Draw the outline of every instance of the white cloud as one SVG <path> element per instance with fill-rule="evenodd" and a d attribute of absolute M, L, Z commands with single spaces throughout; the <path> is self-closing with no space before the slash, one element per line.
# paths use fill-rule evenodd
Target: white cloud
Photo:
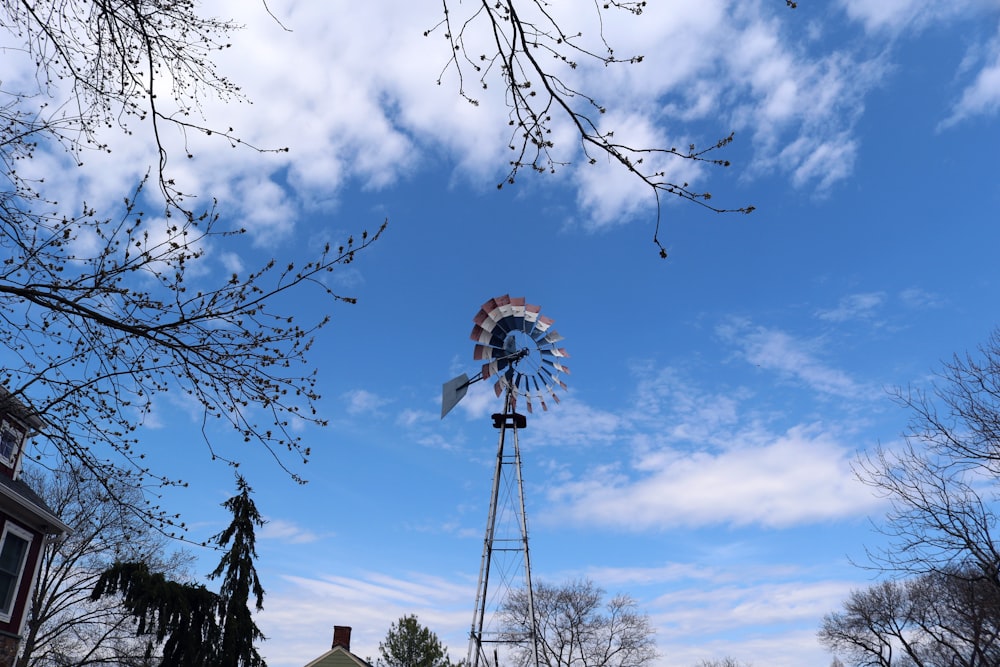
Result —
<path fill-rule="evenodd" d="M 839 0 L 848 17 L 861 23 L 868 32 L 878 36 L 887 36 L 892 40 L 914 35 L 925 30 L 937 29 L 965 20 L 996 22 L 997 0 L 956 0 L 952 2 L 940 2 L 936 0 L 883 0 L 876 2 L 865 0 Z M 939 129 L 945 129 L 975 116 L 996 114 L 1000 108 L 1000 38 L 996 37 L 985 46 L 977 43 L 971 35 L 972 45 L 959 73 L 978 67 L 956 101 L 952 105 L 950 113 L 940 124 Z"/>
<path fill-rule="evenodd" d="M 861 386 L 842 371 L 824 364 L 816 355 L 820 351 L 818 343 L 797 339 L 785 332 L 758 327 L 752 327 L 745 323 L 733 323 L 719 327 L 717 331 L 723 339 L 739 348 L 746 361 L 763 369 L 776 371 L 783 376 L 805 384 L 815 391 L 845 398 L 858 399 L 874 393 L 868 388 Z"/>
<path fill-rule="evenodd" d="M 267 518 L 265 525 L 256 533 L 261 540 L 278 540 L 288 544 L 305 544 L 314 542 L 321 539 L 320 535 L 293 522 L 281 519 Z"/>
<path fill-rule="evenodd" d="M 877 505 L 869 490 L 856 481 L 850 466 L 855 451 L 818 427 L 796 426 L 781 434 L 752 433 L 736 434 L 730 447 L 724 450 L 702 449 L 694 452 L 665 447 L 642 452 L 627 470 L 617 467 L 594 470 L 582 477 L 551 487 L 547 496 L 555 506 L 549 519 L 585 522 L 632 531 L 670 527 L 721 524 L 743 525 L 750 524 L 777 527 L 857 516 Z"/>
<path fill-rule="evenodd" d="M 407 428 L 411 428 L 420 424 L 434 423 L 437 419 L 437 416 L 427 411 L 423 411 L 410 409 L 405 409 L 396 417 L 396 423 Z"/>
<path fill-rule="evenodd" d="M 848 15 L 851 19 L 861 22 L 867 31 L 876 32 L 883 31 L 891 33 L 898 33 L 907 30 L 920 30 L 936 24 L 944 23 L 962 15 L 995 8 L 995 0 L 953 0 L 949 2 L 941 2 L 937 0 L 881 0 L 874 2 L 867 0 L 839 0 Z"/>
<path fill-rule="evenodd" d="M 660 568 L 613 571 L 596 568 L 585 573 L 609 592 L 632 591 L 647 585 L 653 594 L 639 603 L 650 616 L 661 656 L 656 665 L 675 667 L 730 655 L 743 661 L 780 667 L 799 667 L 805 664 L 824 664 L 827 657 L 815 638 L 815 630 L 822 615 L 836 608 L 857 583 L 828 578 L 810 582 L 801 569 L 778 566 L 725 568 L 684 563 L 669 563 Z M 421 622 L 437 632 L 454 660 L 464 658 L 474 581 L 434 577 L 414 571 L 392 576 L 376 572 L 352 572 L 339 575 L 285 576 L 269 587 L 265 609 L 256 619 L 264 633 L 282 637 L 282 644 L 263 643 L 262 653 L 272 667 L 300 667 L 329 649 L 334 625 L 352 626 L 352 652 L 363 657 L 378 657 L 378 645 L 391 624 L 405 614 L 415 613 Z M 786 629 L 779 634 L 765 631 L 776 626 Z"/>
<path fill-rule="evenodd" d="M 404 180 L 434 157 L 445 154 L 462 179 L 490 189 L 508 169 L 510 129 L 504 90 L 497 79 L 484 91 L 473 76 L 462 84 L 482 102 L 474 107 L 460 97 L 455 71 L 444 69 L 450 54 L 440 33 L 424 38 L 423 31 L 440 22 L 440 6 L 408 2 L 336 4 L 305 2 L 275 9 L 287 31 L 260 8 L 228 0 L 215 0 L 204 8 L 210 14 L 234 17 L 247 27 L 232 36 L 233 47 L 217 54 L 220 70 L 242 87 L 250 104 L 203 100 L 206 124 L 231 128 L 247 144 L 233 148 L 220 136 L 166 137 L 175 150 L 168 166 L 181 188 L 219 199 L 227 216 L 244 222 L 260 245 L 286 238 L 301 208 L 333 208 L 343 187 L 381 188 Z M 578 68 L 564 73 L 578 89 L 593 93 L 610 111 L 599 119 L 621 139 L 636 145 L 710 144 L 733 129 L 752 137 L 756 171 L 780 170 L 800 185 L 824 189 L 851 174 L 858 145 L 853 128 L 864 95 L 880 76 L 878 61 L 863 61 L 845 52 L 810 52 L 802 43 L 796 14 L 765 0 L 736 3 L 721 1 L 699 3 L 654 3 L 639 17 L 612 10 L 602 26 L 617 55 L 643 54 L 642 64 L 607 66 L 582 59 Z M 647 189 L 599 154 L 593 167 L 583 164 L 580 144 L 568 120 L 553 116 L 556 158 L 577 164 L 555 179 L 572 184 L 587 227 L 604 227 L 648 212 L 654 201 Z M 66 186 L 70 194 L 83 190 L 94 203 L 114 202 L 157 158 L 146 138 L 113 138 L 114 154 L 95 157 L 96 171 L 70 170 L 80 187 Z M 646 156 L 648 166 L 667 170 L 666 179 L 710 190 L 709 171 L 681 159 Z M 593 11 L 568 14 L 571 28 L 584 29 L 587 46 L 603 49 Z M 687 140 L 688 128 L 674 126 L 680 118 L 711 129 Z M 468 34 L 470 53 L 475 51 L 484 26 L 474 26 Z M 475 6 L 452 5 L 456 25 Z M 267 149 L 289 147 L 289 153 L 257 153 L 246 145 Z M 188 148 L 195 159 L 182 158 Z"/>
<path fill-rule="evenodd" d="M 647 367 L 638 366 L 633 370 L 639 377 L 629 419 L 635 424 L 660 433 L 676 442 L 715 442 L 719 433 L 725 433 L 739 421 L 739 402 L 743 394 L 742 390 L 735 390 L 727 394 L 707 391 L 700 387 L 685 380 L 672 369 L 653 370 Z"/>
<path fill-rule="evenodd" d="M 941 123 L 941 128 L 946 128 L 976 116 L 995 115 L 1000 109 L 1000 34 L 988 44 L 980 58 L 974 58 L 980 63 L 980 68 L 971 81 L 963 90 L 959 99 L 954 105 L 950 115 Z"/>
<path fill-rule="evenodd" d="M 549 400 L 550 408 L 549 412 L 542 412 L 537 408 L 529 423 L 529 428 L 523 437 L 525 443 L 537 446 L 564 445 L 576 447 L 613 442 L 619 435 L 623 420 L 616 414 L 586 405 L 568 396 L 557 405 L 553 405 Z"/>
<path fill-rule="evenodd" d="M 381 188 L 402 181 L 435 157 L 445 155 L 463 180 L 488 189 L 504 175 L 509 157 L 508 106 L 497 80 L 484 92 L 473 76 L 463 86 L 482 100 L 476 107 L 461 99 L 454 71 L 445 69 L 449 53 L 441 34 L 422 35 L 441 20 L 439 6 L 416 3 L 353 3 L 331 7 L 310 1 L 275 9 L 288 32 L 262 9 L 229 0 L 213 0 L 204 11 L 234 18 L 247 27 L 232 36 L 233 47 L 217 54 L 220 70 L 242 87 L 250 103 L 225 103 L 207 98 L 203 104 L 207 124 L 229 127 L 248 144 L 263 148 L 290 148 L 288 153 L 258 153 L 244 145 L 234 148 L 220 136 L 165 137 L 174 147 L 169 169 L 182 188 L 219 199 L 228 218 L 243 220 L 260 245 L 285 238 L 303 209 L 334 207 L 343 187 Z M 796 186 L 824 192 L 851 175 L 861 147 L 855 129 L 866 96 L 889 72 L 888 55 L 861 56 L 847 47 L 828 49 L 826 41 L 802 26 L 800 15 L 768 0 L 716 2 L 651 4 L 641 17 L 610 11 L 602 28 L 618 55 L 642 54 L 643 63 L 608 67 L 585 60 L 565 75 L 608 107 L 601 124 L 634 145 L 686 145 L 691 122 L 700 128 L 690 140 L 706 146 L 733 129 L 753 154 L 746 175 L 783 172 Z M 646 188 L 598 154 L 598 165 L 584 165 L 580 145 L 568 121 L 554 117 L 557 158 L 575 162 L 555 180 L 575 188 L 584 226 L 600 228 L 648 213 L 654 201 Z M 156 160 L 156 153 L 142 132 L 132 138 L 112 137 L 112 154 L 86 153 L 87 170 L 55 168 L 66 156 L 39 154 L 22 170 L 61 175 L 63 184 L 49 178 L 60 200 L 115 203 Z M 894 33 L 985 14 L 995 8 L 994 0 L 967 0 L 944 4 L 931 0 L 841 1 L 845 14 L 870 30 Z M 945 124 L 997 110 L 1000 98 L 1000 50 L 994 42 Z M 668 179 L 711 191 L 711 171 L 678 159 L 661 160 Z M 586 45 L 602 49 L 592 11 L 572 13 L 567 20 L 585 31 Z M 458 22 L 475 7 L 457 5 L 451 20 Z M 469 32 L 471 50 L 482 36 L 476 26 Z M 195 158 L 183 158 L 188 147 Z"/>
<path fill-rule="evenodd" d="M 590 149 L 596 161 L 593 165 L 582 161 L 574 172 L 578 182 L 577 202 L 580 209 L 585 212 L 585 227 L 591 229 L 615 226 L 628 222 L 641 212 L 652 213 L 655 202 L 653 191 L 633 174 L 605 155 Z M 636 114 L 616 114 L 612 112 L 602 118 L 601 131 L 613 131 L 615 141 L 629 147 L 678 146 L 683 150 L 689 141 L 667 139 L 650 118 Z M 642 173 L 663 173 L 653 181 L 682 185 L 695 182 L 706 172 L 703 164 L 669 155 L 630 153 L 625 154 L 634 161 L 643 160 L 637 167 Z M 665 195 L 660 198 L 666 203 L 672 203 L 672 196 Z M 697 184 L 690 188 L 697 191 Z"/>
<path fill-rule="evenodd" d="M 382 407 L 390 402 L 390 399 L 385 398 L 363 389 L 357 389 L 345 393 L 342 397 L 347 404 L 346 410 L 350 415 L 373 414 L 377 414 Z"/>
<path fill-rule="evenodd" d="M 264 633 L 282 637 L 282 645 L 263 644 L 261 653 L 272 667 L 300 667 L 329 650 L 334 625 L 352 626 L 351 651 L 362 657 L 378 657 L 378 645 L 391 625 L 404 615 L 416 614 L 421 622 L 431 628 L 466 628 L 471 614 L 469 602 L 474 596 L 474 583 L 451 581 L 419 573 L 408 573 L 403 577 L 393 577 L 374 572 L 362 572 L 349 575 L 282 576 L 280 584 L 269 587 L 265 610 L 258 615 L 257 622 Z M 465 644 L 459 636 L 440 633 L 440 637 L 449 647 L 454 658 L 464 657 Z"/>
<path fill-rule="evenodd" d="M 488 381 L 484 381 L 471 384 L 458 406 L 469 420 L 480 420 L 497 411 L 497 397 L 492 383 Z"/>
<path fill-rule="evenodd" d="M 755 147 L 753 166 L 756 171 L 780 171 L 789 174 L 795 187 L 813 186 L 822 193 L 852 173 L 859 145 L 854 126 L 864 110 L 864 97 L 886 77 L 887 65 L 881 55 L 865 59 L 845 51 L 809 57 L 781 39 L 772 26 L 769 33 L 762 27 L 742 34 L 730 55 L 731 75 L 738 81 L 744 81 L 751 94 L 740 102 L 733 112 L 734 123 L 738 129 L 747 129 L 754 135 Z"/>
<path fill-rule="evenodd" d="M 884 304 L 886 297 L 885 292 L 869 292 L 849 295 L 840 299 L 836 308 L 819 311 L 818 317 L 823 320 L 834 322 L 842 322 L 857 319 L 867 319 L 872 317 L 877 309 Z"/>
<path fill-rule="evenodd" d="M 911 308 L 920 309 L 927 309 L 941 307 L 944 302 L 937 294 L 918 288 L 909 288 L 902 291 L 899 296 L 904 305 Z"/>

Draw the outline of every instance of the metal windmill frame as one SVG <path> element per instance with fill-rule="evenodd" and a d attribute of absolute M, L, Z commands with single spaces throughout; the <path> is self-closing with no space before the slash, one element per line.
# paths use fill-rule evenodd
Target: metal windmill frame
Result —
<path fill-rule="evenodd" d="M 530 643 L 533 666 L 539 664 L 537 633 L 520 449 L 518 432 L 526 427 L 527 418 L 517 411 L 518 398 L 523 398 L 529 413 L 533 411 L 532 398 L 547 410 L 546 397 L 550 396 L 557 403 L 556 387 L 566 388 L 559 375 L 570 372 L 561 360 L 569 355 L 555 344 L 563 338 L 551 328 L 552 320 L 541 316 L 538 306 L 526 304 L 524 298 L 513 298 L 506 295 L 487 301 L 474 318 L 475 326 L 470 337 L 477 342 L 473 358 L 485 361 L 480 372 L 471 379 L 463 374 L 444 384 L 442 394 L 442 418 L 464 397 L 471 383 L 495 377 L 494 389 L 498 398 L 503 396 L 503 412 L 492 414 L 493 426 L 499 430 L 497 452 L 469 643 L 468 667 L 499 667 L 499 645 Z M 508 568 L 512 560 L 522 566 L 527 618 L 517 627 L 499 627 L 496 617 L 500 604 L 496 577 L 509 595 L 512 589 L 511 571 L 504 568 L 504 559 Z M 498 529 L 498 518 L 503 529 L 512 521 L 517 526 L 508 534 Z M 485 648 L 494 644 L 492 659 Z"/>

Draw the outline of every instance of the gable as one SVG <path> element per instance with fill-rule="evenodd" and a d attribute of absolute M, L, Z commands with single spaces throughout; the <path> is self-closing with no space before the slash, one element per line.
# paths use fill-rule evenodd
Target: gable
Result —
<path fill-rule="evenodd" d="M 358 657 L 343 647 L 338 645 L 326 653 L 305 665 L 305 667 L 371 667 L 368 662 Z"/>

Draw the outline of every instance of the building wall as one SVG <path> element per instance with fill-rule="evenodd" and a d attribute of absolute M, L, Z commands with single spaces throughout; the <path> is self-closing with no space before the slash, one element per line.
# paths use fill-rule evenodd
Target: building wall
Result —
<path fill-rule="evenodd" d="M 0 667 L 13 667 L 19 646 L 19 637 L 14 636 L 10 636 L 6 634 L 0 633 Z"/>
<path fill-rule="evenodd" d="M 25 561 L 24 570 L 15 596 L 9 621 L 0 621 L 0 637 L 8 635 L 16 637 L 20 636 L 30 600 L 30 595 L 35 579 L 37 567 L 39 561 L 45 538 L 43 534 L 26 526 L 19 522 L 15 521 L 0 511 L 0 535 L 1 537 L 9 522 L 27 532 L 31 534 L 31 540 Z M 5 664 L 0 660 L 0 667 Z"/>

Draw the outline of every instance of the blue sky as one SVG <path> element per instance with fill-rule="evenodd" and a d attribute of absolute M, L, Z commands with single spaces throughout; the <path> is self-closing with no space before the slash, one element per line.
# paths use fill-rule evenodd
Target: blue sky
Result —
<path fill-rule="evenodd" d="M 680 667 L 723 655 L 774 667 L 830 664 L 831 657 L 814 640 L 821 617 L 874 575 L 856 567 L 885 508 L 850 468 L 860 451 L 896 442 L 908 416 L 886 396 L 887 386 L 928 387 L 939 361 L 977 346 L 996 325 L 1000 133 L 1000 5 L 994 0 L 802 1 L 793 12 L 778 0 L 650 2 L 642 17 L 619 16 L 605 25 L 612 44 L 646 56 L 641 66 L 582 67 L 580 82 L 606 103 L 619 136 L 666 145 L 709 144 L 735 130 L 728 170 L 664 165 L 724 206 L 756 205 L 753 215 L 716 215 L 687 203 L 666 202 L 660 236 L 670 255 L 661 261 L 651 240 L 656 211 L 650 194 L 609 165 L 586 166 L 571 139 L 561 144 L 571 166 L 497 190 L 507 162 L 506 108 L 493 90 L 478 108 L 461 101 L 451 72 L 435 85 L 447 57 L 445 40 L 421 34 L 439 20 L 438 3 L 268 2 L 286 32 L 258 5 L 218 0 L 205 6 L 245 25 L 219 63 L 253 103 L 205 103 L 205 112 L 256 145 L 290 147 L 289 153 L 260 155 L 196 137 L 192 161 L 170 163 L 186 187 L 219 199 L 226 221 L 250 230 L 243 241 L 210 249 L 206 271 L 300 257 L 303 250 L 390 221 L 383 237 L 331 280 L 359 304 L 331 306 L 308 292 L 288 300 L 288 311 L 305 315 L 329 308 L 333 319 L 313 348 L 328 427 L 303 433 L 314 454 L 308 465 L 289 464 L 310 482 L 298 487 L 263 454 L 220 432 L 219 446 L 237 456 L 269 523 L 259 536 L 259 572 L 268 593 L 259 624 L 269 639 L 261 648 L 271 667 L 301 666 L 330 647 L 333 624 L 354 626 L 354 652 L 371 657 L 392 621 L 411 612 L 440 635 L 457 659 L 466 653 L 496 442 L 488 415 L 500 406 L 482 383 L 445 420 L 438 419 L 441 382 L 477 368 L 469 335 L 478 306 L 495 295 L 523 296 L 556 321 L 572 370 L 562 404 L 530 418 L 522 439 L 534 576 L 552 583 L 588 576 L 610 593 L 628 592 L 651 617 L 662 656 L 656 667 Z M 144 430 L 143 441 L 165 473 L 188 477 L 193 486 L 166 499 L 187 516 L 196 540 L 218 531 L 227 519 L 219 505 L 234 489 L 229 469 L 209 462 L 193 415 L 164 396 Z M 146 143 L 120 141 L 112 155 L 95 158 L 59 186 L 93 201 L 118 201 L 153 158 Z M 568 19 L 592 27 L 585 11 Z"/>

